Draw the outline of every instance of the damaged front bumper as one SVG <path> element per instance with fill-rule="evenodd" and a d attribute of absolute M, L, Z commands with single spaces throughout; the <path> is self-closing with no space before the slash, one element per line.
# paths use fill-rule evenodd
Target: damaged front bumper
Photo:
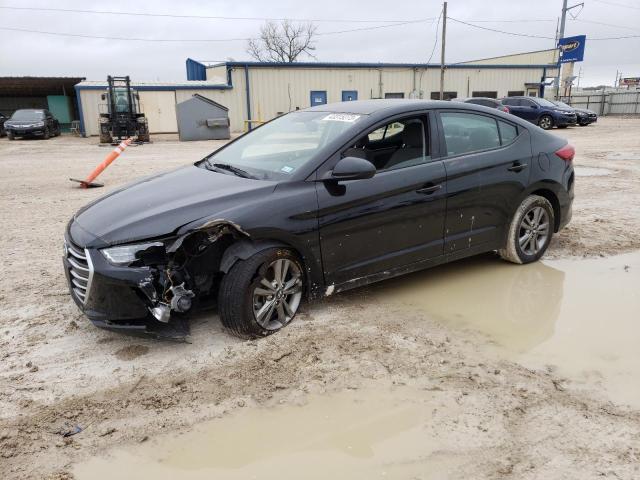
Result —
<path fill-rule="evenodd" d="M 163 317 L 164 322 L 158 321 L 152 313 L 153 309 L 162 307 L 159 297 L 157 285 L 158 277 L 162 274 L 156 268 L 147 266 L 134 267 L 128 266 L 115 266 L 108 262 L 98 250 L 89 248 L 82 248 L 73 243 L 67 234 L 65 241 L 63 260 L 64 270 L 73 300 L 94 325 L 105 329 L 155 335 L 160 337 L 183 338 L 189 334 L 188 323 L 179 316 L 175 316 L 169 321 L 169 314 Z"/>

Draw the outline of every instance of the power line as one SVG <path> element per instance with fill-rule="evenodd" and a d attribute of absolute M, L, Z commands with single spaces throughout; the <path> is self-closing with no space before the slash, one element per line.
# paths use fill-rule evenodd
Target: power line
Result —
<path fill-rule="evenodd" d="M 515 36 L 532 38 L 552 40 L 555 40 L 555 37 L 540 36 L 536 35 L 524 34 L 512 32 L 504 31 L 483 26 L 477 25 L 459 20 L 451 17 L 447 17 L 449 20 L 472 27 L 489 31 Z"/>
<path fill-rule="evenodd" d="M 640 29 L 627 26 L 620 25 L 601 22 L 589 20 L 575 19 L 570 19 L 573 21 L 598 25 L 608 26 L 610 27 L 626 29 L 634 31 L 640 31 Z"/>
<path fill-rule="evenodd" d="M 442 17 L 443 10 L 441 10 L 437 20 L 435 38 L 433 47 L 430 55 L 429 58 L 426 63 L 429 64 L 431 61 L 435 51 L 438 41 L 438 37 L 440 21 Z"/>
<path fill-rule="evenodd" d="M 605 4 L 607 5 L 620 7 L 638 10 L 640 10 L 640 7 L 614 2 L 603 0 L 593 0 L 599 3 Z"/>
<path fill-rule="evenodd" d="M 132 41 L 154 42 L 173 43 L 195 43 L 200 42 L 204 43 L 219 42 L 248 41 L 256 38 L 249 37 L 237 38 L 201 39 L 175 39 L 155 38 L 133 37 L 126 37 L 98 35 L 67 33 L 9 27 L 0 26 L 0 30 L 49 35 L 57 36 L 109 40 Z M 323 36 L 378 29 L 395 27 L 405 25 L 426 22 L 430 20 L 434 20 L 434 18 L 429 18 L 395 23 L 386 25 L 381 25 L 344 30 L 316 33 L 315 36 Z"/>
<path fill-rule="evenodd" d="M 472 27 L 484 30 L 515 36 L 533 38 L 541 39 L 556 40 L 555 37 L 540 36 L 536 35 L 524 34 L 513 32 L 505 31 L 477 25 L 459 20 L 451 17 L 447 17 L 449 20 Z M 627 36 L 603 37 L 597 37 L 595 38 L 589 37 L 589 41 L 621 40 L 624 39 L 640 38 L 640 35 L 625 35 Z"/>
<path fill-rule="evenodd" d="M 198 15 L 176 14 L 153 13 L 141 12 L 116 11 L 94 10 L 71 9 L 44 7 L 28 7 L 0 6 L 0 9 L 49 12 L 89 14 L 146 17 L 173 18 L 200 19 L 227 20 L 275 21 L 280 21 L 287 20 L 303 22 L 315 22 L 320 23 L 324 22 L 339 23 L 387 23 L 391 24 L 395 23 L 410 22 L 414 20 L 403 19 L 395 20 L 353 19 L 336 18 L 330 19 L 321 19 L 274 17 L 246 17 L 224 16 Z"/>

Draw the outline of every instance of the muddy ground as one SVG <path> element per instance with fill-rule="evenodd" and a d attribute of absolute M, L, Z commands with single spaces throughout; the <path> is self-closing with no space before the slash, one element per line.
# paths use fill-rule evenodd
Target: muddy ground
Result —
<path fill-rule="evenodd" d="M 572 387 L 572 379 L 559 376 L 553 367 L 532 369 L 496 356 L 479 333 L 455 329 L 445 321 L 376 301 L 370 289 L 358 289 L 308 306 L 283 333 L 258 341 L 243 342 L 224 332 L 214 311 L 194 318 L 190 343 L 161 342 L 97 330 L 80 314 L 68 294 L 61 263 L 63 230 L 72 213 L 89 201 L 140 176 L 191 163 L 216 147 L 216 142 L 179 143 L 171 137 L 157 138 L 154 144 L 130 148 L 100 177 L 107 187 L 97 190 L 79 190 L 67 178 L 82 177 L 108 153 L 92 139 L 62 137 L 49 140 L 0 141 L 0 212 L 4 223 L 0 235 L 3 279 L 0 296 L 0 479 L 72 478 L 72 464 L 115 447 L 142 442 L 160 432 L 180 430 L 240 408 L 301 402 L 307 393 L 407 385 L 433 393 L 441 414 L 433 416 L 431 428 L 446 450 L 460 456 L 449 478 L 629 478 L 640 477 L 640 410 L 612 401 L 599 391 Z M 640 249 L 640 119 L 603 118 L 594 126 L 553 131 L 575 144 L 577 174 L 573 221 L 554 241 L 547 255 L 552 258 L 605 256 Z M 83 432 L 65 439 L 58 433 L 82 426 Z"/>

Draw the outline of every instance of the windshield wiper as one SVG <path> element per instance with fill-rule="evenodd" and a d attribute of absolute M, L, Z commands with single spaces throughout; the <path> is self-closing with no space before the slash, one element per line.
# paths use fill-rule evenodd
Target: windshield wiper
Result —
<path fill-rule="evenodd" d="M 253 179 L 254 177 L 246 171 L 237 167 L 228 164 L 218 163 L 211 163 L 207 158 L 206 165 L 213 168 L 230 172 L 237 176 L 245 178 L 249 178 Z"/>

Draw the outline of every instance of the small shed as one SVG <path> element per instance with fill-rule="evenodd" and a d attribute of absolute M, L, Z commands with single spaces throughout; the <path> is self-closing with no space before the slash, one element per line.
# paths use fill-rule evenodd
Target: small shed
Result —
<path fill-rule="evenodd" d="M 195 94 L 190 98 L 176 105 L 176 110 L 178 123 L 179 137 L 181 141 L 230 139 L 230 125 L 228 112 L 228 108 L 210 99 L 199 94 Z"/>

